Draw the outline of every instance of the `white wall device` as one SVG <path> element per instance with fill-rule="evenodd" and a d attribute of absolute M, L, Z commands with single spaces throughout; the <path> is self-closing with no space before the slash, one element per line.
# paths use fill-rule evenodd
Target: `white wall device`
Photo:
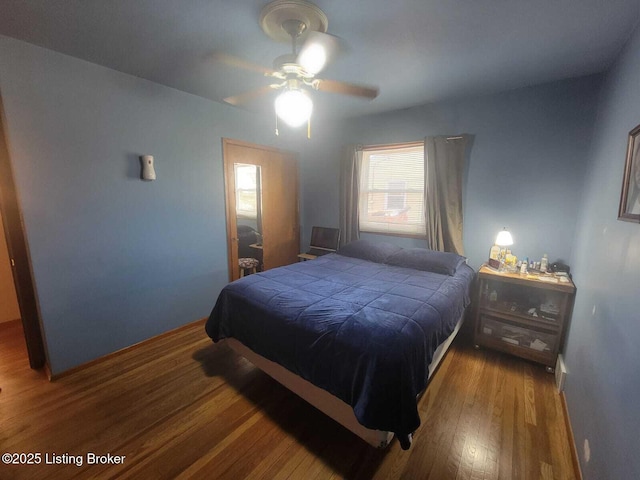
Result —
<path fill-rule="evenodd" d="M 141 162 L 142 170 L 141 176 L 142 180 L 147 181 L 151 181 L 156 179 L 156 175 L 154 167 L 154 157 L 151 155 L 143 155 L 139 157 Z"/>

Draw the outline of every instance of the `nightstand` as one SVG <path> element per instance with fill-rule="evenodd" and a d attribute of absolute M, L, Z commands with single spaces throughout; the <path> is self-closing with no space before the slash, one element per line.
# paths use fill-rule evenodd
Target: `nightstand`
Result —
<path fill-rule="evenodd" d="M 477 295 L 478 303 L 474 328 L 474 343 L 477 349 L 481 346 L 501 351 L 545 365 L 548 372 L 553 373 L 558 354 L 563 345 L 565 333 L 571 316 L 576 288 L 572 281 L 566 277 L 563 283 L 560 278 L 549 275 L 526 275 L 499 272 L 485 265 L 479 270 Z"/>

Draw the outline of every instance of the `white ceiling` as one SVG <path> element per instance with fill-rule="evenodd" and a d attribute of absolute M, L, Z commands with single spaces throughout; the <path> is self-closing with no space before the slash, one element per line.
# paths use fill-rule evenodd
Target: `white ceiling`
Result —
<path fill-rule="evenodd" d="M 328 32 L 342 38 L 349 48 L 319 76 L 380 87 L 380 96 L 372 101 L 318 92 L 314 93 L 317 113 L 339 116 L 352 116 L 398 109 L 454 97 L 493 92 L 603 71 L 612 63 L 640 20 L 640 0 L 316 0 L 329 19 Z M 0 33 L 216 101 L 271 82 L 260 75 L 213 62 L 207 57 L 214 51 L 223 51 L 269 68 L 274 57 L 290 51 L 290 45 L 275 43 L 263 33 L 258 23 L 260 11 L 268 0 L 0 0 Z M 257 109 L 266 108 L 267 101 L 250 106 Z"/>

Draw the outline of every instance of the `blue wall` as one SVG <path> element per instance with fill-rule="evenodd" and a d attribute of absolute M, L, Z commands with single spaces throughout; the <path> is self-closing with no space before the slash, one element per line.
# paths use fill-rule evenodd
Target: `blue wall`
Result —
<path fill-rule="evenodd" d="M 220 289 L 228 282 L 223 171 L 221 137 L 226 137 L 291 149 L 286 138 L 274 137 L 272 117 L 265 118 L 5 37 L 0 37 L 0 91 L 4 104 L 9 147 L 29 245 L 50 366 L 54 374 L 181 325 L 208 316 Z M 158 179 L 153 182 L 141 182 L 138 156 L 153 153 Z"/>
<path fill-rule="evenodd" d="M 566 361 L 569 372 L 566 385 L 566 396 L 583 473 L 586 479 L 623 479 L 640 478 L 640 408 L 637 403 L 640 396 L 640 240 L 640 225 L 617 220 L 628 134 L 640 121 L 640 28 L 637 31 L 607 76 L 595 126 L 575 244 L 574 276 L 578 289 L 570 333 L 566 350 Z M 591 459 L 587 464 L 583 451 L 585 438 L 590 442 Z"/>
<path fill-rule="evenodd" d="M 517 256 L 539 259 L 546 252 L 552 261 L 561 258 L 568 262 L 572 259 L 576 217 L 579 209 L 587 155 L 601 77 L 593 76 L 521 89 L 498 94 L 422 106 L 391 113 L 352 119 L 345 128 L 350 142 L 366 144 L 392 143 L 421 140 L 425 135 L 444 135 L 466 133 L 473 135 L 464 191 L 464 238 L 465 252 L 472 266 L 477 267 L 487 259 L 490 248 L 498 232 L 505 226 L 512 232 L 514 239 L 513 251 Z M 425 246 L 425 241 L 363 234 L 363 238 L 386 240 L 405 246 Z"/>
<path fill-rule="evenodd" d="M 290 141 L 290 147 L 299 153 L 300 160 L 300 229 L 301 249 L 305 252 L 309 245 L 312 226 L 339 227 L 339 172 L 340 156 L 345 140 L 342 122 L 326 120 L 314 115 L 310 140 L 301 132 L 287 137 Z"/>

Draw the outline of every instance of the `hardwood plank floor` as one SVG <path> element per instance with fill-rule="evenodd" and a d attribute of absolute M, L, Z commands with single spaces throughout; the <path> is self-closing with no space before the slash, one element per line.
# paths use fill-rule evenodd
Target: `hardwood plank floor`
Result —
<path fill-rule="evenodd" d="M 396 440 L 385 451 L 372 448 L 268 377 L 223 344 L 212 344 L 199 322 L 49 383 L 43 372 L 30 370 L 19 321 L 0 325 L 0 453 L 41 453 L 40 465 L 0 465 L 0 479 L 114 479 L 118 478 L 297 479 L 571 479 L 575 478 L 560 398 L 556 392 L 553 378 L 543 367 L 502 354 L 471 348 L 463 338 L 457 338 L 420 402 L 421 424 L 410 450 L 402 452 Z M 87 464 L 88 454 L 125 456 L 121 464 Z M 61 464 L 45 463 L 57 459 Z"/>

